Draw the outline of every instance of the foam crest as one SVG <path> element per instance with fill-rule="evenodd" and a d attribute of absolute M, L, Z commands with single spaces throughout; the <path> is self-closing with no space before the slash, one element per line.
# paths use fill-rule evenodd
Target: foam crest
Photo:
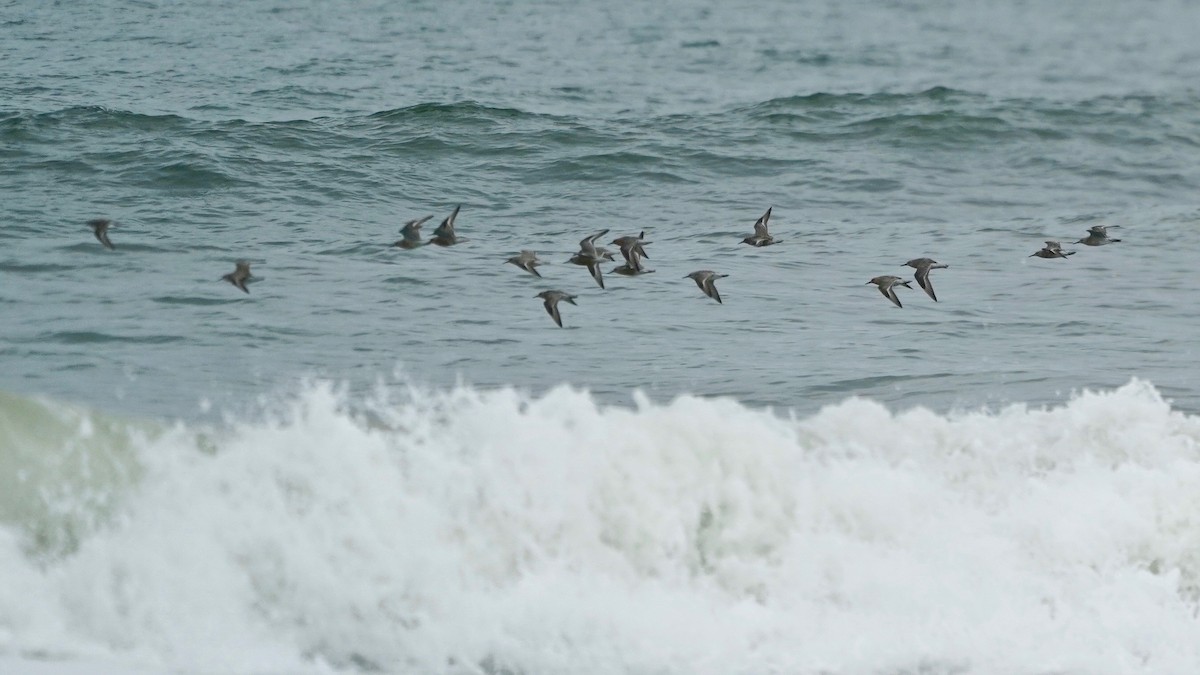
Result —
<path fill-rule="evenodd" d="M 682 397 L 661 405 L 636 395 L 633 408 L 598 406 L 586 393 L 563 387 L 535 399 L 512 390 L 413 392 L 403 400 L 352 400 L 329 384 L 310 384 L 267 420 L 231 423 L 218 430 L 175 426 L 121 437 L 134 461 L 128 482 L 100 478 L 76 486 L 105 496 L 70 504 L 96 513 L 69 548 L 47 546 L 27 514 L 10 515 L 0 533 L 0 654 L 57 654 L 167 669 L 238 672 L 323 672 L 333 668 L 417 672 L 631 673 L 874 672 L 1184 671 L 1200 662 L 1200 420 L 1172 411 L 1150 384 L 1135 381 L 1115 391 L 1081 394 L 1060 407 L 940 415 L 920 408 L 896 414 L 869 400 L 850 399 L 803 420 L 748 408 L 734 401 Z M 13 433 L 0 438 L 0 475 L 27 470 L 31 460 Z M 81 429 L 41 453 L 107 447 Z M 67 496 L 24 488 L 50 505 Z"/>

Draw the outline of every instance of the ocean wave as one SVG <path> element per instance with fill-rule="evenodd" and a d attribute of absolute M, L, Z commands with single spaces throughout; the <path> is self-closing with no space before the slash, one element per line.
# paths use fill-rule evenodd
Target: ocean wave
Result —
<path fill-rule="evenodd" d="M 1150 384 L 1135 381 L 1117 390 L 1082 394 L 1062 406 L 939 415 L 920 408 L 897 414 L 872 401 L 853 398 L 802 419 L 749 408 L 732 400 L 682 397 L 661 405 L 637 396 L 634 408 L 600 406 L 585 392 L 563 387 L 536 398 L 511 390 L 411 391 L 406 400 L 352 399 L 326 383 L 307 386 L 258 421 L 230 421 L 216 429 L 125 421 L 47 401 L 0 396 L 0 654 L 49 653 L 131 659 L 155 668 L 234 672 L 322 671 L 329 666 L 390 672 L 659 673 L 1041 671 L 1049 664 L 1061 672 L 1184 672 L 1200 662 L 1200 420 L 1174 411 Z"/>
<path fill-rule="evenodd" d="M 76 127 L 93 131 L 118 129 L 163 132 L 168 132 L 180 129 L 190 123 L 189 119 L 173 114 L 144 114 L 101 106 L 75 106 L 51 111 L 23 111 L 12 113 L 0 120 L 0 128 L 8 131 L 25 128 L 40 129 L 55 127 Z"/>
<path fill-rule="evenodd" d="M 803 140 L 874 140 L 901 147 L 952 148 L 1010 142 L 1037 148 L 1042 142 L 1078 138 L 1103 146 L 1124 147 L 1176 144 L 1175 136 L 1188 136 L 1167 122 L 1182 110 L 1195 107 L 1197 101 L 1194 95 L 1098 97 L 1076 101 L 1049 100 L 1042 98 L 998 98 L 964 90 L 936 87 L 915 93 L 820 93 L 775 98 L 730 110 L 727 115 L 744 120 L 754 128 Z"/>
<path fill-rule="evenodd" d="M 767 113 L 805 108 L 827 109 L 844 106 L 857 107 L 867 106 L 888 108 L 917 103 L 960 101 L 972 100 L 979 101 L 986 100 L 985 96 L 976 93 L 944 87 L 934 87 L 922 91 L 909 93 L 881 92 L 868 93 L 862 92 L 849 92 L 843 93 L 825 92 L 777 97 L 738 109 L 752 114 Z"/>
<path fill-rule="evenodd" d="M 493 122 L 504 119 L 537 118 L 545 116 L 513 108 L 489 106 L 478 102 L 468 100 L 450 103 L 428 102 L 374 113 L 368 117 L 375 120 L 399 120 L 408 121 L 430 119 L 441 121 L 470 122 Z"/>

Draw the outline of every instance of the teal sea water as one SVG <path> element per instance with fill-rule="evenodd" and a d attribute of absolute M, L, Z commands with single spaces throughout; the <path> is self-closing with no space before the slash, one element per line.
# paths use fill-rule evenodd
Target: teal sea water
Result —
<path fill-rule="evenodd" d="M 97 3 L 72 10 L 19 2 L 5 13 L 3 136 L 3 387 L 139 414 L 191 418 L 203 398 L 223 409 L 313 375 L 359 384 L 399 378 L 435 385 L 547 387 L 567 382 L 625 404 L 635 387 L 662 399 L 686 392 L 809 411 L 852 394 L 943 409 L 992 403 L 1061 401 L 1074 390 L 1148 378 L 1186 409 L 1197 410 L 1193 342 L 1200 329 L 1192 272 L 1197 229 L 1200 52 L 1188 32 L 1200 9 L 1179 3 L 988 7 L 953 3 L 771 4 L 740 6 L 605 4 L 358 4 L 354 9 L 201 3 L 160 7 Z M 607 227 L 614 236 L 646 230 L 654 276 L 611 279 L 607 293 L 567 260 L 582 237 Z M 922 255 L 951 265 L 935 274 L 941 304 L 911 292 L 902 312 L 864 283 Z M 434 213 L 425 234 L 459 202 L 461 247 L 404 251 L 390 247 L 404 221 Z M 1028 258 L 1046 239 L 1077 240 L 1093 224 L 1120 225 L 1121 245 L 1083 250 L 1070 261 Z M 559 332 L 532 296 L 548 287 L 581 294 Z M 721 285 L 726 304 L 713 307 L 683 275 L 709 268 L 731 275 Z M 263 279 L 247 298 L 217 280 L 244 256 Z M 755 251 L 738 243 L 769 205 L 778 246 Z M 502 262 L 526 247 L 547 259 L 542 282 Z M 83 222 L 96 216 L 115 219 L 116 253 L 101 248 Z"/>
<path fill-rule="evenodd" d="M 1200 239 L 1200 2 L 662 2 L 17 2 L 0 5 L 0 654 L 15 669 L 120 667 L 175 672 L 731 673 L 1195 672 L 1200 526 L 1200 303 L 1195 270 Z M 607 228 L 610 238 L 645 231 L 651 274 L 629 279 L 607 272 L 605 290 L 568 259 L 583 237 Z M 940 302 L 901 287 L 899 310 L 866 282 L 925 255 L 949 266 L 932 274 Z M 432 214 L 425 235 L 459 203 L 458 247 L 393 248 L 403 222 Z M 534 295 L 550 288 L 579 295 L 557 328 Z M 739 243 L 769 206 L 778 246 L 754 249 Z M 219 279 L 244 257 L 258 279 L 246 295 Z M 723 305 L 705 298 L 685 274 L 716 269 Z M 540 253 L 542 280 L 503 262 L 524 248 Z M 1073 242 L 1100 224 L 1121 242 L 1094 248 Z M 109 252 L 85 225 L 90 218 L 114 218 Z M 1076 255 L 1051 261 L 1029 255 L 1056 239 Z"/>

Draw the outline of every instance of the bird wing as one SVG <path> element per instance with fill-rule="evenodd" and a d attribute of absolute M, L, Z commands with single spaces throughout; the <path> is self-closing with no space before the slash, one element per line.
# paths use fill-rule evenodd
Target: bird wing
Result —
<path fill-rule="evenodd" d="M 769 237 L 768 228 L 768 222 L 771 215 L 772 207 L 771 207 L 757 220 L 754 226 L 755 235 L 761 237 Z"/>
<path fill-rule="evenodd" d="M 930 278 L 931 266 L 924 266 L 916 270 L 915 278 L 921 288 L 936 302 L 937 300 Z"/>
<path fill-rule="evenodd" d="M 554 296 L 549 296 L 544 301 L 544 305 L 546 310 L 558 326 L 562 327 L 561 317 L 557 306 L 558 298 Z"/>
<path fill-rule="evenodd" d="M 450 215 L 442 221 L 440 225 L 435 229 L 434 233 L 435 237 L 453 238 L 454 234 L 454 223 L 457 215 L 462 205 L 457 205 Z"/>
<path fill-rule="evenodd" d="M 594 260 L 587 265 L 589 271 L 600 287 L 603 289 L 605 288 L 601 269 L 599 264 L 600 260 Z"/>
<path fill-rule="evenodd" d="M 707 276 L 702 287 L 707 296 L 715 300 L 719 303 L 723 304 L 719 293 L 715 285 L 715 276 Z"/>
<path fill-rule="evenodd" d="M 606 234 L 610 230 L 606 229 L 587 237 L 580 241 L 580 247 L 581 251 L 593 257 L 599 257 L 596 251 L 595 240 Z"/>

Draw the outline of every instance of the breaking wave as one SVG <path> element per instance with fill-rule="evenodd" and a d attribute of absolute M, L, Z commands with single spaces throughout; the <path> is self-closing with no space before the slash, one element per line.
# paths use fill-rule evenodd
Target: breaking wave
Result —
<path fill-rule="evenodd" d="M 633 408 L 600 406 L 585 392 L 564 387 L 535 398 L 514 390 L 411 391 L 404 399 L 350 397 L 328 383 L 308 383 L 258 419 L 207 427 L 118 419 L 60 403 L 0 394 L 0 654 L 28 661 L 64 658 L 186 672 L 226 672 L 615 673 L 1186 672 L 1200 662 L 1200 419 L 1174 411 L 1149 383 L 1135 381 L 1114 391 L 1083 393 L 1059 407 L 938 414 L 920 408 L 897 414 L 870 400 L 852 398 L 802 419 L 728 401 L 684 396 L 662 405 L 636 395 Z"/>

